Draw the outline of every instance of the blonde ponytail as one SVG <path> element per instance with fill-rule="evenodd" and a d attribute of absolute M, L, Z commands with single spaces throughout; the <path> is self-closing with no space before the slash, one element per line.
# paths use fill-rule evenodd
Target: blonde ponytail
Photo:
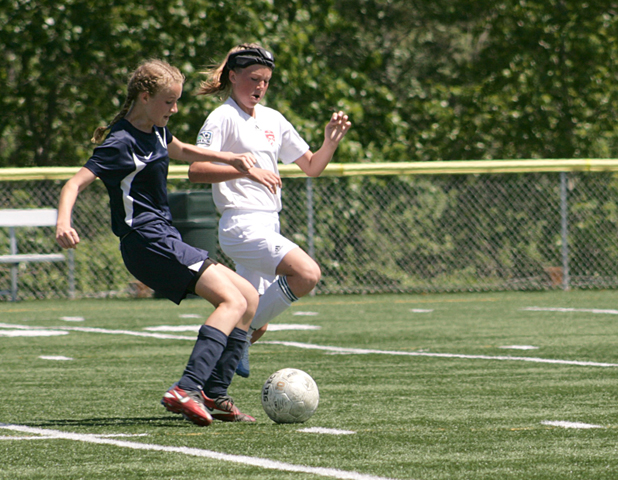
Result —
<path fill-rule="evenodd" d="M 100 144 L 105 139 L 106 133 L 111 127 L 113 125 L 123 118 L 128 113 L 130 109 L 133 104 L 134 98 L 127 97 L 120 112 L 117 114 L 109 125 L 99 127 L 95 130 L 91 139 L 91 142 L 95 144 Z"/>
<path fill-rule="evenodd" d="M 105 137 L 105 132 L 111 127 L 109 126 L 102 126 L 97 128 L 96 128 L 93 134 L 91 139 L 91 143 L 96 144 L 98 144 L 103 143 L 102 142 Z"/>

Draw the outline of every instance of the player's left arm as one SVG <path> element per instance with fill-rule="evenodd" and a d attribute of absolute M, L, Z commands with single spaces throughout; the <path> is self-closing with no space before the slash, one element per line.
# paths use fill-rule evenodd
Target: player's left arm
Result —
<path fill-rule="evenodd" d="M 233 166 L 237 170 L 242 173 L 247 173 L 252 166 L 256 163 L 256 159 L 252 153 L 237 154 L 230 152 L 221 152 L 207 149 L 183 142 L 174 137 L 168 145 L 168 153 L 171 158 L 189 163 L 200 162 L 218 162 Z"/>
<path fill-rule="evenodd" d="M 73 177 L 66 182 L 61 191 L 59 202 L 56 229 L 56 241 L 62 248 L 69 249 L 75 248 L 80 242 L 80 238 L 77 231 L 73 228 L 71 220 L 72 212 L 78 196 L 85 188 L 95 181 L 96 177 L 89 169 L 82 167 Z"/>
<path fill-rule="evenodd" d="M 348 116 L 341 111 L 334 113 L 325 128 L 325 132 L 324 141 L 320 149 L 314 153 L 309 150 L 294 162 L 310 177 L 317 177 L 322 173 L 332 158 L 340 142 L 351 127 L 351 123 L 348 119 Z"/>

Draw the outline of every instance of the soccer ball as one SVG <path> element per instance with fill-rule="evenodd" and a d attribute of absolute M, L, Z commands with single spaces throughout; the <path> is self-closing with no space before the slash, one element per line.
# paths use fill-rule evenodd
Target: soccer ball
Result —
<path fill-rule="evenodd" d="M 302 370 L 286 368 L 276 372 L 269 377 L 263 385 L 261 398 L 263 407 L 267 415 L 276 423 L 302 423 L 308 420 L 317 409 L 319 401 L 319 393 L 317 385 L 311 376 Z"/>

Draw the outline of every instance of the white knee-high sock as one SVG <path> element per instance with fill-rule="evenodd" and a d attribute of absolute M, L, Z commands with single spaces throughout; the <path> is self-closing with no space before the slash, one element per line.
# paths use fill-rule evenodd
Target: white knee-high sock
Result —
<path fill-rule="evenodd" d="M 292 305 L 290 304 L 298 299 L 290 289 L 285 276 L 280 276 L 277 281 L 270 285 L 260 298 L 257 310 L 250 327 L 249 335 L 254 331 L 264 326 Z"/>

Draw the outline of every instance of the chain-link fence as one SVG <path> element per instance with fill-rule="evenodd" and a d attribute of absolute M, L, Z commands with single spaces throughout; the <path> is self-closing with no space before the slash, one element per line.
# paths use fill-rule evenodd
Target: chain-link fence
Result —
<path fill-rule="evenodd" d="M 618 286 L 618 209 L 617 202 L 618 178 L 611 172 L 591 173 L 574 172 L 458 175 L 364 175 L 345 177 L 328 176 L 316 179 L 284 178 L 282 222 L 282 232 L 307 250 L 321 265 L 323 275 L 316 294 L 407 292 L 436 292 L 557 289 L 562 288 L 614 288 Z M 110 231 L 107 193 L 101 182 L 95 182 L 80 195 L 74 211 L 73 222 L 83 240 L 75 254 L 76 297 L 119 296 L 140 296 L 144 291 L 124 268 L 116 239 Z M 21 264 L 19 279 L 19 299 L 66 298 L 68 294 L 67 266 L 61 263 L 47 264 Z M 63 180 L 29 181 L 2 181 L 0 208 L 25 208 L 56 207 Z M 53 228 L 36 230 L 20 229 L 18 243 L 41 253 L 57 251 Z M 169 180 L 169 191 L 209 188 L 180 180 Z M 0 292 L 9 290 L 10 277 L 8 266 L 0 266 Z M 8 232 L 0 230 L 0 255 L 8 252 Z M 219 250 L 215 256 L 220 262 L 234 266 Z"/>

